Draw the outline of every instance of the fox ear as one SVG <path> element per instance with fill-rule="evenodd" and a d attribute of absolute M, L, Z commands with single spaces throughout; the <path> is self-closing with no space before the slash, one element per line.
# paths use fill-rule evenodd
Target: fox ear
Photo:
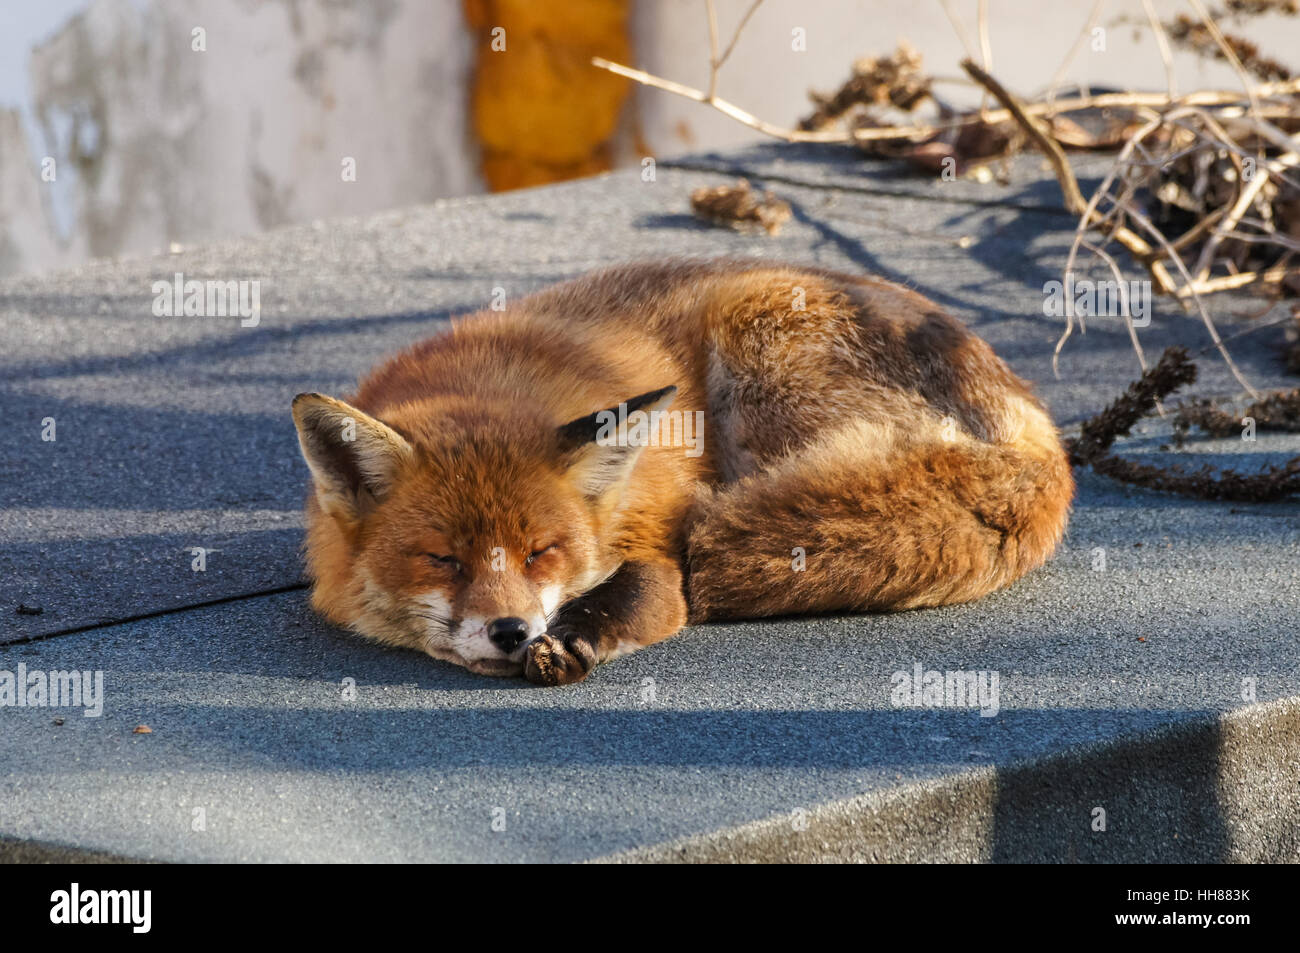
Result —
<path fill-rule="evenodd" d="M 397 470 L 415 452 L 407 440 L 388 426 L 344 402 L 320 394 L 308 393 L 295 396 L 292 407 L 302 453 L 313 475 L 318 500 L 325 511 L 355 517 L 367 506 L 384 498 L 392 487 Z"/>
<path fill-rule="evenodd" d="M 634 397 L 618 405 L 571 421 L 557 430 L 561 451 L 567 456 L 569 477 L 589 499 L 598 499 L 615 490 L 621 490 L 642 450 L 649 442 L 656 422 L 649 415 L 653 412 L 665 410 L 676 396 L 676 387 L 671 386 Z"/>

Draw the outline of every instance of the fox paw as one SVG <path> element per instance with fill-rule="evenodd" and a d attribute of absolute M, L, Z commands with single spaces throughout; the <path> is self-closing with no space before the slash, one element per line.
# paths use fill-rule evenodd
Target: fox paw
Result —
<path fill-rule="evenodd" d="M 526 652 L 524 676 L 527 680 L 535 684 L 546 686 L 555 686 L 575 683 L 585 679 L 595 662 L 594 652 L 586 641 L 572 636 L 561 638 L 548 633 L 542 635 L 528 645 Z"/>

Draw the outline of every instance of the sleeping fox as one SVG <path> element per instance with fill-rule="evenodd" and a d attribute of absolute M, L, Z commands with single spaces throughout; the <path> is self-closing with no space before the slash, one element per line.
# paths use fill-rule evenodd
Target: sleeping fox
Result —
<path fill-rule="evenodd" d="M 800 266 L 736 261 L 677 262 L 609 268 L 536 293 L 504 309 L 462 318 L 374 369 L 348 402 L 313 393 L 294 398 L 293 415 L 315 490 L 308 498 L 306 551 L 313 606 L 327 618 L 385 644 L 413 648 L 485 675 L 522 676 L 542 686 L 580 682 L 599 664 L 668 638 L 689 622 L 790 614 L 895 610 L 969 601 L 1007 585 L 1046 560 L 1062 537 L 1075 486 L 1054 423 L 1027 387 L 980 339 L 922 295 L 885 281 Z"/>

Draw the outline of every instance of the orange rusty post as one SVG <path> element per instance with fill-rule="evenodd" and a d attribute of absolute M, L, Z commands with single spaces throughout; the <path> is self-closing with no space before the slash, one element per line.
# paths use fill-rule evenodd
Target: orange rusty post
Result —
<path fill-rule="evenodd" d="M 496 191 L 546 183 L 603 172 L 611 165 L 611 144 L 630 85 L 626 80 L 590 66 L 592 55 L 624 62 L 630 60 L 629 0 L 567 0 L 558 3 L 533 0 L 465 0 L 464 9 L 477 46 L 472 95 L 472 123 L 482 154 L 481 170 L 490 189 Z"/>

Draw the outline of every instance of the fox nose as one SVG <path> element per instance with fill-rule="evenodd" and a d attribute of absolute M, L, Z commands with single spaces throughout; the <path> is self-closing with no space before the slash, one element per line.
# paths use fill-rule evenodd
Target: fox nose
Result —
<path fill-rule="evenodd" d="M 516 617 L 506 617 L 493 620 L 487 628 L 489 639 L 502 650 L 508 653 L 517 648 L 526 638 L 528 634 L 528 623 L 524 619 Z"/>

